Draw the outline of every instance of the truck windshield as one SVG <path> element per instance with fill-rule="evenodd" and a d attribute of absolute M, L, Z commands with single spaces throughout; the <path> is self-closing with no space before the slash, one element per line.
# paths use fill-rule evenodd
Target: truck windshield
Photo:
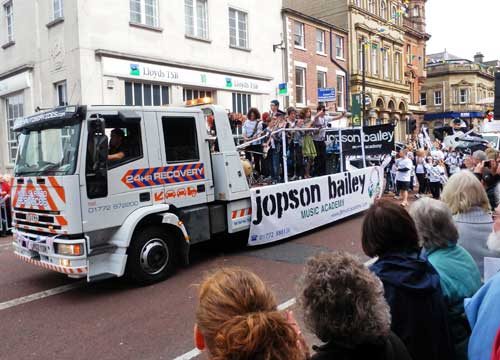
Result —
<path fill-rule="evenodd" d="M 72 122 L 50 127 L 31 128 L 22 132 L 19 138 L 19 150 L 15 168 L 15 176 L 69 175 L 75 174 L 81 125 L 81 121 L 74 121 Z"/>

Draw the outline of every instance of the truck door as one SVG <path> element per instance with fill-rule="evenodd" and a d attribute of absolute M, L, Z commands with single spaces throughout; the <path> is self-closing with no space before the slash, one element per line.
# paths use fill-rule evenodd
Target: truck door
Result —
<path fill-rule="evenodd" d="M 82 187 L 82 207 L 84 231 L 89 232 L 95 230 L 106 229 L 121 226 L 126 217 L 138 208 L 152 204 L 152 193 L 147 176 L 150 167 L 145 135 L 145 123 L 147 116 L 152 116 L 150 120 L 155 121 L 155 112 L 143 113 L 138 111 L 118 112 L 107 114 L 105 112 L 98 115 L 102 120 L 103 131 L 107 137 L 108 148 L 106 176 L 102 176 L 97 187 L 89 186 L 90 182 L 88 165 L 85 172 L 86 181 L 81 182 L 86 185 Z M 86 146 L 90 149 L 92 140 L 89 132 Z M 88 123 L 92 123 L 91 118 Z"/>
<path fill-rule="evenodd" d="M 158 128 L 160 135 L 162 166 L 158 171 L 157 180 L 163 184 L 163 188 L 159 190 L 155 189 L 153 197 L 155 203 L 168 203 L 180 208 L 198 204 L 203 204 L 213 200 L 213 195 L 209 195 L 212 190 L 212 174 L 208 147 L 205 143 L 205 135 L 201 126 L 202 116 L 200 111 L 180 112 L 165 112 L 157 113 Z"/>

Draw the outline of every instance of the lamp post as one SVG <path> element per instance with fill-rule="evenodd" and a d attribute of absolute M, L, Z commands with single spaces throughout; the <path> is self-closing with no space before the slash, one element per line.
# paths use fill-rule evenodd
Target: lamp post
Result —
<path fill-rule="evenodd" d="M 365 50 L 366 44 L 366 39 L 364 36 L 361 38 L 362 54 L 362 105 L 362 126 L 367 126 L 366 115 L 366 48 Z"/>

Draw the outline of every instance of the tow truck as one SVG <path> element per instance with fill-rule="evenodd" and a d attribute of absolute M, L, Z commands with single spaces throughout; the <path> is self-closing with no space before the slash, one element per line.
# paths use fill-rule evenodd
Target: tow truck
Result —
<path fill-rule="evenodd" d="M 252 222 L 251 190 L 233 136 L 225 109 L 214 104 L 196 107 L 65 106 L 17 120 L 13 129 L 20 133 L 12 193 L 14 252 L 23 261 L 76 278 L 86 278 L 89 282 L 126 275 L 139 284 L 153 283 L 167 278 L 179 264 L 188 264 L 190 246 L 209 240 L 219 234 L 234 234 L 249 230 Z M 214 120 L 216 132 L 206 130 L 208 117 Z"/>

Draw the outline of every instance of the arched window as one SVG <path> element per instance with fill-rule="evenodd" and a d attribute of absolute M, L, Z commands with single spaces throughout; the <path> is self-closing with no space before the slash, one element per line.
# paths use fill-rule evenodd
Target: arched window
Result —
<path fill-rule="evenodd" d="M 398 22 L 397 19 L 397 10 L 396 6 L 392 6 L 391 9 L 391 16 L 390 21 L 394 22 L 396 24 Z"/>
<path fill-rule="evenodd" d="M 381 2 L 380 12 L 380 16 L 385 19 L 387 18 L 387 7 L 386 2 L 387 1 L 383 0 Z"/>

